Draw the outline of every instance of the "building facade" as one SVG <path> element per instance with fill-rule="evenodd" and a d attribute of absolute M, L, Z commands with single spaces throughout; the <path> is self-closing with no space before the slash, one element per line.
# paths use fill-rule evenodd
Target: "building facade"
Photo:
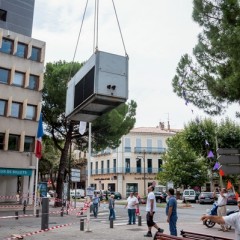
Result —
<path fill-rule="evenodd" d="M 27 200 L 28 203 L 32 203 L 32 199 L 34 187 L 34 178 L 36 166 L 35 145 L 38 122 L 41 110 L 41 102 L 43 83 L 44 60 L 45 52 L 45 42 L 31 38 L 34 0 L 1 0 L 0 3 L 0 123 L 0 188 L 1 196 L 0 201 L 11 200 L 11 196 L 15 196 L 18 192 L 21 197 L 21 201 Z"/>
<path fill-rule="evenodd" d="M 143 128 L 134 128 L 126 135 L 122 137 L 120 146 L 116 149 L 107 149 L 99 153 L 93 154 L 91 161 L 91 179 L 91 186 L 98 190 L 107 190 L 119 192 L 121 193 L 123 198 L 127 197 L 130 192 L 138 192 L 142 196 L 147 196 L 147 187 L 155 180 L 157 175 L 162 169 L 163 159 L 162 161 L 162 156 L 167 150 L 166 140 L 171 137 L 176 133 L 168 129 L 164 129 L 160 127 L 147 128 L 141 127 Z"/>

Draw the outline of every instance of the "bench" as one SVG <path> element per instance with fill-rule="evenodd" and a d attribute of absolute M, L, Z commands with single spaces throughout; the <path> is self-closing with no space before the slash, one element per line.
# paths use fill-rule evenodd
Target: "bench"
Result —
<path fill-rule="evenodd" d="M 163 234 L 165 233 L 156 232 L 153 238 L 153 240 L 182 240 L 187 239 L 183 237 L 179 237 L 171 235 Z"/>
<path fill-rule="evenodd" d="M 192 232 L 188 232 L 188 231 L 181 230 L 181 233 L 182 237 L 179 237 L 165 234 L 158 232 L 155 233 L 153 240 L 192 240 L 190 239 L 195 240 L 230 240 L 232 239 L 222 237 L 209 235 Z"/>
<path fill-rule="evenodd" d="M 205 240 L 231 240 L 231 239 L 218 236 L 215 236 L 203 234 L 193 232 L 189 232 L 187 231 L 181 230 L 181 234 L 183 238 L 189 239 L 200 240 L 204 239 Z"/>

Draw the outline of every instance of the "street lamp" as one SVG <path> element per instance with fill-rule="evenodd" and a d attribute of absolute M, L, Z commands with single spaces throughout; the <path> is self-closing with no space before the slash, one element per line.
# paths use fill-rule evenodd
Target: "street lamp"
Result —
<path fill-rule="evenodd" d="M 144 170 L 143 168 L 144 172 L 143 171 L 144 175 L 144 194 L 146 197 L 146 179 L 145 164 L 145 150 L 143 153 L 143 156 L 137 156 L 136 160 L 137 159 L 138 160 L 143 159 L 144 166 Z"/>

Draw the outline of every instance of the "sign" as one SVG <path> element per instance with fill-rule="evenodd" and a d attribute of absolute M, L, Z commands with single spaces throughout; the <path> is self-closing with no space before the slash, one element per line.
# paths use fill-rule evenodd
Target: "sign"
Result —
<path fill-rule="evenodd" d="M 86 192 L 86 196 L 92 197 L 94 194 L 94 188 L 92 187 L 87 187 Z"/>
<path fill-rule="evenodd" d="M 236 154 L 240 154 L 240 149 L 228 148 L 218 148 L 217 151 L 218 154 L 221 155 L 227 155 Z"/>
<path fill-rule="evenodd" d="M 32 174 L 32 169 L 22 169 L 6 168 L 0 168 L 0 176 L 31 176 Z"/>
<path fill-rule="evenodd" d="M 240 155 L 223 155 L 219 156 L 218 160 L 220 164 L 224 165 L 229 164 L 240 164 Z"/>
<path fill-rule="evenodd" d="M 80 182 L 80 169 L 71 169 L 71 181 L 74 182 Z"/>
<path fill-rule="evenodd" d="M 240 172 L 240 165 L 222 165 L 221 169 L 223 170 L 224 174 L 239 174 Z"/>

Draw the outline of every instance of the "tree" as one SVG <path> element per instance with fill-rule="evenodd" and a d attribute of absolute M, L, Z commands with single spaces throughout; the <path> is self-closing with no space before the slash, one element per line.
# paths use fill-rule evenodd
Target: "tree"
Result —
<path fill-rule="evenodd" d="M 43 120 L 46 125 L 46 130 L 51 137 L 56 147 L 60 152 L 60 157 L 57 182 L 57 187 L 56 191 L 59 199 L 62 199 L 62 186 L 67 174 L 68 152 L 71 142 L 73 141 L 78 145 L 81 150 L 87 149 L 88 139 L 88 131 L 86 131 L 84 135 L 80 136 L 78 133 L 78 126 L 75 122 L 69 121 L 65 116 L 66 93 L 68 80 L 79 70 L 82 64 L 78 63 L 68 63 L 64 61 L 59 61 L 54 63 L 47 63 L 44 78 L 43 101 L 42 111 L 43 115 Z M 110 112 L 103 115 L 92 123 L 92 147 L 97 150 L 109 147 L 116 148 L 120 143 L 121 136 L 128 133 L 133 127 L 136 121 L 135 117 L 137 104 L 132 100 L 130 103 L 121 105 Z"/>
<path fill-rule="evenodd" d="M 198 43 L 193 50 L 193 55 L 195 59 L 186 54 L 179 61 L 175 76 L 172 81 L 174 92 L 180 97 L 202 109 L 207 113 L 213 115 L 220 114 L 225 110 L 229 103 L 239 102 L 240 98 L 240 86 L 239 82 L 240 76 L 240 63 L 239 59 L 240 55 L 240 8 L 238 0 L 194 0 L 193 20 L 198 23 L 202 29 L 202 33 L 198 37 Z"/>
<path fill-rule="evenodd" d="M 194 150 L 190 147 L 184 137 L 183 133 L 179 133 L 167 140 L 168 149 L 167 152 L 163 158 L 164 162 L 163 169 L 158 175 L 158 178 L 160 182 L 166 183 L 172 181 L 175 187 L 182 187 L 186 188 L 188 186 L 194 187 L 195 186 L 202 186 L 206 182 L 207 178 L 207 167 L 204 163 L 204 158 L 196 154 Z"/>

